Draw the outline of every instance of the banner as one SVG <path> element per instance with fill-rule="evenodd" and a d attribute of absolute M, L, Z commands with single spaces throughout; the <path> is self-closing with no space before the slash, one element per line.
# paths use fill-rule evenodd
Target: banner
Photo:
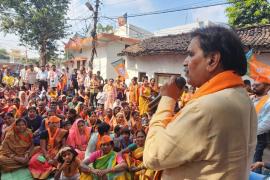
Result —
<path fill-rule="evenodd" d="M 122 58 L 118 60 L 111 63 L 115 70 L 118 75 L 125 78 L 126 79 L 128 79 L 128 75 L 127 71 L 125 67 L 125 60 Z"/>
<path fill-rule="evenodd" d="M 251 50 L 246 53 L 246 56 L 248 64 L 247 75 L 251 77 L 253 79 L 257 81 L 268 83 L 270 84 L 270 66 L 258 60 L 257 59 L 255 55 L 251 48 Z"/>
<path fill-rule="evenodd" d="M 127 14 L 126 12 L 123 16 L 119 17 L 118 18 L 118 24 L 119 26 L 123 26 L 127 24 Z"/>

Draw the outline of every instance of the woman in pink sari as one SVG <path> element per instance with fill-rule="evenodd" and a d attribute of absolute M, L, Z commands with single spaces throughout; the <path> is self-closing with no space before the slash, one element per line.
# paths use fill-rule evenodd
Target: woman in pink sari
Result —
<path fill-rule="evenodd" d="M 106 100 L 104 105 L 104 109 L 111 108 L 112 110 L 113 104 L 115 102 L 117 95 L 116 87 L 115 87 L 113 83 L 115 81 L 112 79 L 110 79 L 108 83 L 108 85 L 107 83 L 104 87 L 104 91 L 106 94 Z"/>
<path fill-rule="evenodd" d="M 91 128 L 87 126 L 86 127 L 85 121 L 82 119 L 77 119 L 73 124 L 70 130 L 69 129 L 69 133 L 66 144 L 73 147 L 76 151 L 78 154 L 79 159 L 83 160 L 85 155 L 85 152 L 88 144 L 89 138 L 90 140 Z"/>

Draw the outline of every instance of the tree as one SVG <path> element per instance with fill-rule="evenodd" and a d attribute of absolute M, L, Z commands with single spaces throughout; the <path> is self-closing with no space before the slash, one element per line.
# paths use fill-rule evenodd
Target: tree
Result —
<path fill-rule="evenodd" d="M 18 35 L 22 44 L 26 44 L 40 51 L 40 64 L 45 65 L 46 63 L 54 53 L 57 50 L 56 45 L 57 40 L 59 40 L 63 38 L 67 35 L 66 30 L 67 26 L 65 16 L 67 13 L 69 5 L 69 0 L 1 0 L 0 5 L 0 9 L 1 13 L 0 18 L 1 22 L 0 26 L 2 31 L 6 33 L 13 33 Z"/>
<path fill-rule="evenodd" d="M 270 3 L 266 0 L 229 0 L 227 1 L 231 3 L 231 7 L 226 8 L 226 12 L 229 19 L 229 24 L 236 27 L 244 27 L 257 24 L 269 24 L 270 22 Z"/>
<path fill-rule="evenodd" d="M 112 27 L 114 26 L 109 25 L 103 26 L 102 24 L 98 23 L 97 28 L 97 32 L 100 33 L 113 33 L 114 28 Z"/>
<path fill-rule="evenodd" d="M 5 49 L 0 49 L 0 59 L 9 59 L 9 55 Z"/>

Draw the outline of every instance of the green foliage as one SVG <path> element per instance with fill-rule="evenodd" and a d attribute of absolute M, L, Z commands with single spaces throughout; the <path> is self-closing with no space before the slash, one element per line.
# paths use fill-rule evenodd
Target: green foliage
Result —
<path fill-rule="evenodd" d="M 0 0 L 0 11 L 2 11 L 0 16 L 1 24 L 0 29 L 6 33 L 14 33 L 18 35 L 22 44 L 26 44 L 31 46 L 40 51 L 40 54 L 42 62 L 40 63 L 44 64 L 47 62 L 57 49 L 56 46 L 56 41 L 63 38 L 67 35 L 66 32 L 67 25 L 66 24 L 65 16 L 67 13 L 69 4 L 69 0 Z"/>
<path fill-rule="evenodd" d="M 226 10 L 227 15 L 229 19 L 229 24 L 236 27 L 244 27 L 253 25 L 264 24 L 269 24 L 270 22 L 270 3 L 266 0 L 228 0 L 231 4 Z"/>
<path fill-rule="evenodd" d="M 103 26 L 102 24 L 98 23 L 97 26 L 97 33 L 113 33 L 114 28 L 112 27 L 114 26 L 109 25 Z"/>
<path fill-rule="evenodd" d="M 5 49 L 0 49 L 0 59 L 9 59 L 9 55 Z"/>

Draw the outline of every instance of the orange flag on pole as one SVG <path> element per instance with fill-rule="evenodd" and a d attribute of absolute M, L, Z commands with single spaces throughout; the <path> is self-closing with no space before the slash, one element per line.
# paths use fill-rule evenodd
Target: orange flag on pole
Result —
<path fill-rule="evenodd" d="M 248 68 L 247 75 L 251 77 L 253 79 L 260 82 L 264 82 L 270 84 L 270 66 L 258 60 L 257 59 L 255 55 L 251 49 L 246 55 L 248 63 Z"/>
<path fill-rule="evenodd" d="M 121 59 L 118 60 L 111 63 L 115 70 L 118 75 L 125 78 L 126 79 L 128 78 L 128 74 L 126 69 L 125 66 L 125 60 L 121 58 Z"/>

